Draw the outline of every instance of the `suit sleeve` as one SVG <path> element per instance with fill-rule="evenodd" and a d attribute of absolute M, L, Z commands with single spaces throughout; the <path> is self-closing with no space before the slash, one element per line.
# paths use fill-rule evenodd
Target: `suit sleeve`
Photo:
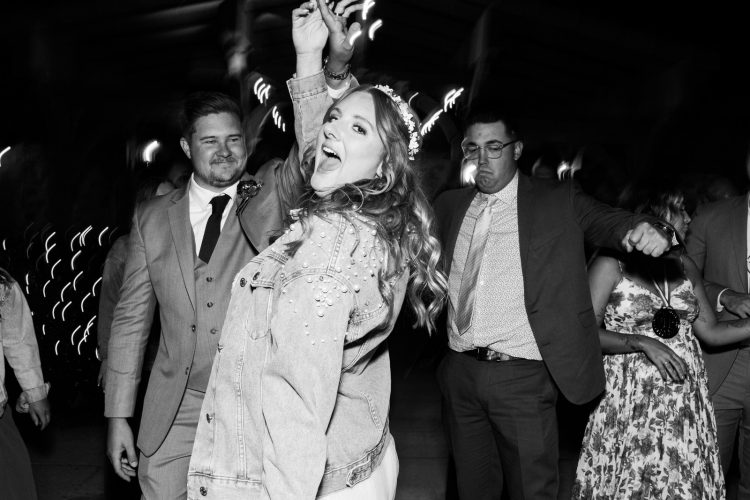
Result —
<path fill-rule="evenodd" d="M 272 345 L 267 367 L 262 376 L 263 394 L 263 413 L 267 430 L 263 468 L 268 496 L 273 499 L 314 499 L 324 473 L 327 453 L 326 431 L 332 416 L 337 395 L 343 358 L 344 340 L 347 330 L 354 292 L 341 293 L 341 298 L 320 310 L 321 303 L 315 300 L 316 288 L 321 281 L 315 275 L 310 282 L 305 275 L 290 282 L 286 287 L 284 297 L 291 297 L 293 301 L 281 300 L 271 325 Z"/>
<path fill-rule="evenodd" d="M 612 207 L 595 199 L 584 193 L 577 182 L 570 182 L 570 198 L 578 224 L 583 229 L 585 238 L 588 242 L 600 247 L 604 247 L 619 251 L 623 250 L 622 241 L 629 230 L 641 222 L 656 222 L 655 218 L 646 215 L 636 214 L 617 208 Z"/>
<path fill-rule="evenodd" d="M 694 262 L 703 276 L 706 261 L 708 230 L 708 226 L 710 223 L 710 217 L 708 213 L 704 212 L 699 208 L 696 212 L 690 224 L 686 240 L 686 248 L 689 256 Z M 705 290 L 710 303 L 715 307 L 718 305 L 718 297 L 722 290 L 726 289 L 727 287 L 717 283 L 707 281 L 703 280 Z"/>
<path fill-rule="evenodd" d="M 108 351 L 108 363 L 105 399 L 105 417 L 131 417 L 134 412 L 137 389 L 140 381 L 142 366 L 156 304 L 156 297 L 150 278 L 144 241 L 139 220 L 139 210 L 137 207 L 130 235 L 120 297 L 114 311 Z"/>
<path fill-rule="evenodd" d="M 103 270 L 98 313 L 97 328 L 98 343 L 101 360 L 107 360 L 110 335 L 114 311 L 116 305 L 119 298 L 120 288 L 122 284 L 127 247 L 127 236 L 122 236 L 117 239 L 107 255 Z"/>

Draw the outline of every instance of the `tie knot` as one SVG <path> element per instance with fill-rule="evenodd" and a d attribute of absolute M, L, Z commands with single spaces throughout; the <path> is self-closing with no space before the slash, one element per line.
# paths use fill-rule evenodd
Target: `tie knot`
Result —
<path fill-rule="evenodd" d="M 222 194 L 211 199 L 210 203 L 212 206 L 212 214 L 223 213 L 226 206 L 231 198 L 228 194 Z"/>

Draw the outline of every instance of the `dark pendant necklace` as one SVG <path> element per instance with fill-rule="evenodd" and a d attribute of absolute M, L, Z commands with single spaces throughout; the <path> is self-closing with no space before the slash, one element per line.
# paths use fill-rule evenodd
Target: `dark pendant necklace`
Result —
<path fill-rule="evenodd" d="M 664 285 L 664 290 L 663 292 L 654 279 L 652 281 L 665 305 L 654 314 L 652 321 L 652 329 L 657 336 L 664 339 L 669 339 L 674 337 L 679 331 L 680 320 L 678 314 L 670 305 L 668 282 L 665 274 Z"/>

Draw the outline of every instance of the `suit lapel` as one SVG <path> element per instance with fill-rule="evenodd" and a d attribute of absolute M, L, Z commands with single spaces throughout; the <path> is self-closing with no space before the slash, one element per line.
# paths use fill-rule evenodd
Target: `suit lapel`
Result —
<path fill-rule="evenodd" d="M 747 271 L 748 267 L 747 256 L 747 236 L 748 200 L 747 196 L 738 197 L 738 203 L 732 210 L 732 214 L 730 218 L 730 226 L 731 243 L 737 258 L 733 260 L 738 264 L 736 268 L 739 276 L 739 282 L 743 284 L 743 289 L 748 293 L 748 286 Z"/>
<path fill-rule="evenodd" d="M 187 185 L 183 192 L 176 194 L 173 200 L 173 204 L 168 210 L 168 214 L 171 233 L 183 279 L 184 284 L 192 306 L 194 310 L 196 306 L 195 289 L 195 260 L 194 239 L 189 214 L 189 199 Z"/>
<path fill-rule="evenodd" d="M 533 197 L 533 184 L 531 178 L 519 172 L 519 176 L 517 200 L 518 223 L 520 256 L 523 270 L 527 261 L 528 252 L 530 245 L 531 236 L 533 233 L 534 210 Z"/>

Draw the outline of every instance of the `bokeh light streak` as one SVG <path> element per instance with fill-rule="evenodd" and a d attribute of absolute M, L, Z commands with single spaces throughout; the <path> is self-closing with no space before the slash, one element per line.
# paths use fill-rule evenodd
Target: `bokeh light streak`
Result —
<path fill-rule="evenodd" d="M 46 336 L 46 324 L 42 324 L 42 330 L 43 336 Z"/>
<path fill-rule="evenodd" d="M 71 240 L 70 245 L 70 251 L 73 252 L 74 250 L 73 246 L 76 239 L 79 239 L 81 232 L 77 232 L 73 237 Z"/>
<path fill-rule="evenodd" d="M 12 147 L 8 146 L 1 152 L 0 153 L 0 168 L 2 165 L 2 158 L 11 148 Z"/>
<path fill-rule="evenodd" d="M 65 312 L 72 302 L 67 302 L 69 303 L 66 303 L 61 312 L 61 318 L 64 323 L 65 319 Z"/>
<path fill-rule="evenodd" d="M 46 298 L 46 290 L 48 285 L 50 284 L 51 280 L 47 280 L 45 284 L 42 289 L 42 293 L 44 298 Z"/>
<path fill-rule="evenodd" d="M 463 87 L 452 90 L 446 94 L 443 100 L 444 104 L 443 105 L 443 111 L 446 111 L 454 106 L 457 99 L 464 91 Z"/>
<path fill-rule="evenodd" d="M 56 234 L 57 233 L 53 231 L 46 239 L 45 242 L 45 249 L 49 250 L 52 247 L 49 247 L 49 243 L 50 239 L 54 237 Z"/>
<path fill-rule="evenodd" d="M 81 301 L 80 306 L 81 311 L 83 314 L 84 310 L 84 304 L 87 299 L 91 296 L 91 293 L 87 293 L 83 298 Z"/>
<path fill-rule="evenodd" d="M 362 12 L 362 21 L 366 21 L 368 13 L 369 10 L 375 5 L 375 1 L 373 0 L 365 0 L 363 5 Z"/>
<path fill-rule="evenodd" d="M 102 246 L 102 242 L 101 239 L 102 237 L 109 228 L 109 226 L 107 226 L 99 233 L 98 238 L 98 242 L 99 246 Z"/>
<path fill-rule="evenodd" d="M 71 282 L 68 282 L 62 289 L 60 293 L 60 301 L 65 303 L 64 294 L 66 290 L 71 284 Z"/>
<path fill-rule="evenodd" d="M 349 44 L 352 45 L 354 44 L 358 37 L 362 35 L 362 31 L 360 30 L 350 35 L 349 40 Z"/>
<path fill-rule="evenodd" d="M 473 186 L 476 182 L 475 178 L 477 170 L 477 164 L 473 161 L 470 160 L 465 162 L 462 166 L 461 173 L 461 182 L 463 186 Z"/>
<path fill-rule="evenodd" d="M 423 123 L 420 131 L 423 136 L 427 134 L 432 128 L 439 118 L 443 111 L 442 109 L 438 109 L 430 115 Z"/>
<path fill-rule="evenodd" d="M 90 224 L 81 234 L 79 241 L 79 246 L 83 247 L 84 245 L 85 247 L 85 239 L 87 235 L 93 228 Z"/>
<path fill-rule="evenodd" d="M 408 105 L 411 106 L 411 103 L 414 98 L 418 95 L 419 95 L 420 92 L 416 92 L 410 97 L 409 98 L 407 102 Z"/>
<path fill-rule="evenodd" d="M 60 340 L 58 340 L 55 344 L 54 352 L 55 350 L 55 355 L 59 356 L 58 349 L 58 345 L 59 347 Z"/>
<path fill-rule="evenodd" d="M 79 272 L 74 278 L 72 284 L 73 282 L 73 290 L 76 291 L 77 291 L 77 286 L 76 284 L 78 279 L 83 275 L 83 271 L 79 271 Z"/>
<path fill-rule="evenodd" d="M 81 250 L 78 250 L 71 259 L 70 265 L 71 269 L 71 271 L 74 271 L 75 269 L 75 262 L 79 255 L 80 256 L 82 252 Z"/>
<path fill-rule="evenodd" d="M 58 302 L 56 302 L 52 309 L 52 317 L 53 319 L 57 319 L 56 316 L 56 309 L 60 304 L 59 300 Z"/>
<path fill-rule="evenodd" d="M 48 265 L 49 263 L 49 254 L 52 249 L 55 248 L 56 244 L 57 243 L 53 243 L 53 245 L 46 249 L 45 252 L 45 261 Z"/>
<path fill-rule="evenodd" d="M 92 290 L 91 292 L 92 296 L 96 296 L 95 287 L 102 281 L 103 277 L 99 277 L 94 283 L 92 286 Z"/>
<path fill-rule="evenodd" d="M 368 32 L 368 37 L 371 41 L 374 40 L 374 36 L 376 31 L 383 25 L 383 21 L 379 19 L 376 21 L 369 27 Z"/>
<path fill-rule="evenodd" d="M 58 259 L 52 266 L 50 272 L 52 280 L 53 279 L 55 279 L 54 273 L 56 266 L 60 264 L 61 263 L 61 259 Z"/>
<path fill-rule="evenodd" d="M 159 149 L 160 145 L 159 141 L 153 140 L 145 146 L 142 154 L 142 158 L 145 163 L 151 163 L 156 152 Z"/>
<path fill-rule="evenodd" d="M 77 331 L 81 329 L 81 325 L 78 325 L 73 331 L 70 338 L 71 341 L 71 345 L 75 345 L 74 337 Z"/>

